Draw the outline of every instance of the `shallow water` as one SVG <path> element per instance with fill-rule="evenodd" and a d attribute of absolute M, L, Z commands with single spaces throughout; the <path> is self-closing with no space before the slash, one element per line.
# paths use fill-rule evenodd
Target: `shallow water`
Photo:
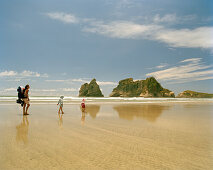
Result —
<path fill-rule="evenodd" d="M 135 104 L 123 103 L 88 104 L 85 112 L 81 112 L 79 105 L 75 104 L 64 106 L 65 115 L 57 115 L 57 106 L 52 104 L 37 104 L 30 106 L 30 116 L 22 116 L 22 111 L 20 105 L 14 104 L 7 105 L 1 104 L 0 107 L 0 169 L 213 169 L 213 103 L 197 102 L 190 103 L 171 103 Z"/>
<path fill-rule="evenodd" d="M 97 103 L 101 104 L 101 103 L 105 104 L 106 102 L 109 103 L 129 103 L 127 102 L 134 103 L 173 103 L 182 102 L 180 103 L 195 102 L 208 102 L 212 103 L 213 102 L 213 98 L 164 98 L 153 98 L 133 97 L 79 97 L 65 96 L 64 101 L 64 103 L 69 104 L 76 104 L 82 101 L 82 99 L 86 99 L 86 103 Z M 34 104 L 49 104 L 56 103 L 59 99 L 59 97 L 41 96 L 42 97 L 30 96 L 30 102 Z M 18 97 L 14 97 L 0 96 L 0 105 L 4 104 L 13 104 L 16 102 L 17 98 Z"/>

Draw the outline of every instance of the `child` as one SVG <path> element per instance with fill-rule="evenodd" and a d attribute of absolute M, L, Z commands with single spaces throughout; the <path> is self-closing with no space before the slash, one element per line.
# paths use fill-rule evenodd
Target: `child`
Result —
<path fill-rule="evenodd" d="M 63 115 L 64 113 L 62 109 L 63 107 L 63 100 L 64 96 L 60 96 L 60 98 L 57 105 L 61 106 L 59 108 L 58 114 L 59 113 L 60 115 L 60 111 L 61 111 Z"/>
<path fill-rule="evenodd" d="M 81 105 L 82 110 L 85 110 L 85 99 L 83 99 Z"/>
<path fill-rule="evenodd" d="M 85 119 L 85 112 L 86 114 L 85 109 L 85 99 L 83 99 L 81 103 L 81 107 L 82 115 L 81 120 L 81 124 L 84 125 Z"/>

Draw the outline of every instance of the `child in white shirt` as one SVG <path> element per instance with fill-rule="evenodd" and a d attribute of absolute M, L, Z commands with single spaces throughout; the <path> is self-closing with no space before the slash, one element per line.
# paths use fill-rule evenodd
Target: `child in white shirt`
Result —
<path fill-rule="evenodd" d="M 62 109 L 63 109 L 63 100 L 64 96 L 60 96 L 60 98 L 57 105 L 61 106 L 59 108 L 58 114 L 59 112 L 59 115 L 61 110 L 62 114 L 64 114 L 64 113 Z"/>

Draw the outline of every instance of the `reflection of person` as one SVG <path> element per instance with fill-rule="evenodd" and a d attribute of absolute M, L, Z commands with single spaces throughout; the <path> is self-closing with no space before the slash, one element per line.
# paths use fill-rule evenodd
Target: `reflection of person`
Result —
<path fill-rule="evenodd" d="M 85 111 L 85 107 L 83 110 L 82 108 L 82 115 L 81 120 L 81 124 L 84 125 L 86 113 Z"/>
<path fill-rule="evenodd" d="M 59 112 L 59 115 L 61 110 L 62 114 L 64 114 L 63 109 L 63 100 L 64 96 L 60 96 L 60 98 L 57 105 L 61 106 L 59 108 L 58 114 Z"/>
<path fill-rule="evenodd" d="M 59 119 L 58 123 L 61 128 L 63 124 L 63 115 L 61 114 L 62 115 L 58 114 L 59 118 Z"/>
<path fill-rule="evenodd" d="M 30 115 L 27 113 L 29 106 L 30 108 L 30 102 L 29 104 L 30 99 L 29 101 L 29 95 L 28 95 L 30 87 L 28 84 L 25 86 L 24 92 L 24 96 L 23 101 L 24 101 L 23 108 L 23 115 Z M 25 111 L 25 106 L 26 108 L 26 109 Z M 27 105 L 27 108 L 26 106 Z"/>
<path fill-rule="evenodd" d="M 28 134 L 29 122 L 27 116 L 23 116 L 23 120 L 22 120 L 21 124 L 20 124 L 16 126 L 17 132 L 16 137 L 16 141 L 23 141 L 23 142 L 25 145 L 28 141 Z"/>

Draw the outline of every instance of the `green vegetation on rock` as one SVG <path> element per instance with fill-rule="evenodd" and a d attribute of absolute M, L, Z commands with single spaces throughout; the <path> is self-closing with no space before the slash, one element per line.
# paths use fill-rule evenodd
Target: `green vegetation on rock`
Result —
<path fill-rule="evenodd" d="M 80 89 L 79 92 L 79 97 L 103 97 L 103 95 L 100 89 L 98 83 L 97 85 L 96 79 L 93 79 L 89 84 L 87 83 L 83 84 Z"/>
<path fill-rule="evenodd" d="M 187 90 L 186 91 L 179 93 L 177 97 L 180 98 L 213 98 L 213 94 L 204 93 L 198 92 Z"/>
<path fill-rule="evenodd" d="M 145 80 L 141 80 L 133 81 L 133 79 L 131 78 L 126 79 L 119 81 L 119 83 L 117 87 L 113 89 L 112 94 L 111 92 L 110 97 L 175 97 L 174 92 L 171 91 L 167 89 L 164 89 L 157 81 L 154 77 L 150 77 Z"/>

